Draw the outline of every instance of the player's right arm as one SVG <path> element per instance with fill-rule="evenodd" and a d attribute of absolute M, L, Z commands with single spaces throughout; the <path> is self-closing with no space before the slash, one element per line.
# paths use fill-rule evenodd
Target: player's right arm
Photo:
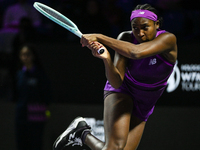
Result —
<path fill-rule="evenodd" d="M 123 56 L 119 54 L 116 51 L 114 59 L 114 64 L 113 62 L 110 58 L 108 59 L 103 59 L 103 60 L 105 67 L 105 71 L 107 79 L 112 86 L 113 87 L 117 89 L 118 88 L 121 86 L 124 79 L 126 65 L 127 59 Z"/>
<path fill-rule="evenodd" d="M 125 71 L 127 63 L 127 58 L 123 56 L 116 52 L 115 51 L 114 62 L 112 60 L 109 53 L 105 47 L 104 46 L 105 51 L 104 53 L 100 55 L 96 52 L 95 54 L 93 51 L 93 55 L 97 57 L 102 59 L 104 63 L 105 67 L 105 71 L 106 77 L 109 82 L 112 86 L 113 87 L 117 89 L 118 88 L 121 86 L 124 79 Z M 97 42 L 93 42 L 93 46 L 89 49 L 93 48 L 93 50 L 96 49 L 96 51 L 103 45 L 99 45 L 99 43 Z M 127 36 L 122 36 L 122 33 L 119 37 L 118 35 L 118 39 L 122 40 L 126 40 Z"/>

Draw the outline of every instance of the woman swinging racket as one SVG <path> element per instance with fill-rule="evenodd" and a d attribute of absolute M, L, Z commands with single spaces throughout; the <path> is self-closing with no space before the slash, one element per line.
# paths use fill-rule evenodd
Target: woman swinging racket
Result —
<path fill-rule="evenodd" d="M 84 34 L 81 40 L 81 44 L 91 49 L 93 55 L 103 60 L 105 67 L 107 80 L 104 90 L 104 118 L 105 142 L 103 142 L 94 137 L 90 132 L 90 128 L 82 117 L 76 118 L 62 134 L 58 137 L 53 146 L 53 149 L 60 150 L 69 145 L 80 145 L 85 144 L 93 150 L 136 150 L 142 137 L 146 122 L 151 114 L 152 114 L 156 103 L 162 94 L 166 87 L 168 79 L 173 70 L 173 68 L 177 58 L 177 47 L 175 35 L 164 30 L 160 30 L 162 19 L 154 8 L 148 4 L 139 5 L 132 11 L 130 19 L 131 23 L 132 31 L 126 31 L 119 34 L 118 38 L 114 39 L 101 34 Z M 115 51 L 114 63 L 112 62 L 110 54 L 103 45 L 106 45 Z M 106 51 L 102 54 L 98 54 L 97 50 L 102 46 Z"/>

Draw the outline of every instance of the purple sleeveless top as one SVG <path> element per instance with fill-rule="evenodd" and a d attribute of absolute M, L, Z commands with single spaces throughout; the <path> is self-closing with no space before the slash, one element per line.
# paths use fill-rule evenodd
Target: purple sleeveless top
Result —
<path fill-rule="evenodd" d="M 128 61 L 128 65 L 126 69 L 124 80 L 120 88 L 116 89 L 112 87 L 108 81 L 106 83 L 104 90 L 107 91 L 118 92 L 125 93 L 129 95 L 135 100 L 138 102 L 133 104 L 137 107 L 138 107 L 136 111 L 140 111 L 139 114 L 140 115 L 136 114 L 137 117 L 145 121 L 146 121 L 150 114 L 153 112 L 154 106 L 156 102 L 162 94 L 167 84 L 167 81 L 173 70 L 174 64 L 171 63 L 165 59 L 165 58 L 158 54 L 153 56 L 137 60 L 129 59 Z M 167 32 L 164 30 L 159 30 L 161 31 L 157 31 L 156 37 L 161 34 Z M 139 44 L 136 40 L 133 35 L 133 43 L 135 44 Z"/>

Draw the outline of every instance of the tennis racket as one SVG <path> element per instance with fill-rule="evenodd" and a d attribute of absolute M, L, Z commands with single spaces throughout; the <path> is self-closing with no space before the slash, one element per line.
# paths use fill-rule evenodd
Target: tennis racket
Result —
<path fill-rule="evenodd" d="M 68 18 L 62 14 L 46 5 L 43 4 L 38 2 L 34 2 L 33 7 L 37 10 L 42 14 L 51 20 L 68 30 L 80 38 L 82 37 L 82 34 L 78 28 L 75 23 L 74 23 Z M 99 55 L 100 54 L 104 53 L 104 49 L 102 48 L 101 47 L 98 51 Z"/>

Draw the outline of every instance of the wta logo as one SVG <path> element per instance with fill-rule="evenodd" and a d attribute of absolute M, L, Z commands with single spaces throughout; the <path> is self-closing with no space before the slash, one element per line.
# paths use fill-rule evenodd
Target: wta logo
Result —
<path fill-rule="evenodd" d="M 168 85 L 166 89 L 167 92 L 169 93 L 175 91 L 178 87 L 180 84 L 181 86 L 182 91 L 186 91 L 187 92 L 191 91 L 195 92 L 196 91 L 200 91 L 200 64 L 181 64 L 181 66 L 179 70 L 178 63 L 177 61 L 176 64 L 174 67 L 174 69 L 170 77 L 169 78 L 167 83 Z"/>
<path fill-rule="evenodd" d="M 180 79 L 180 71 L 177 65 L 178 63 L 178 61 L 177 61 L 174 67 L 174 69 L 172 73 L 167 82 L 168 85 L 166 90 L 168 93 L 172 92 L 177 89 L 178 85 L 179 87 Z"/>

